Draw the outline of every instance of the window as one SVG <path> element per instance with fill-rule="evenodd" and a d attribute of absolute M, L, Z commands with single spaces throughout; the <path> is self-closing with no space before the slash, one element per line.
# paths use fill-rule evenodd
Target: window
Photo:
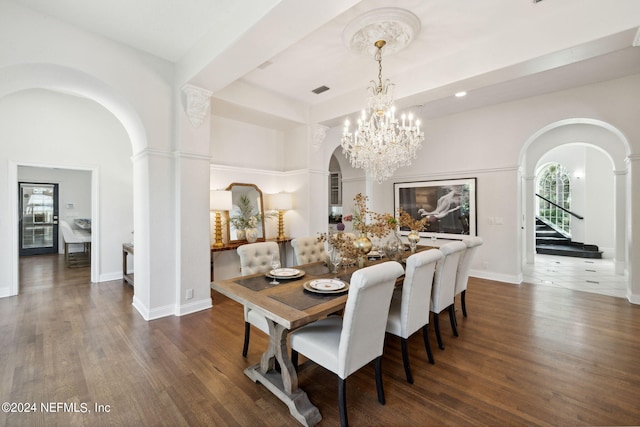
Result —
<path fill-rule="evenodd" d="M 552 224 L 558 229 L 570 235 L 571 227 L 571 215 L 558 207 L 570 210 L 571 206 L 571 186 L 570 177 L 565 167 L 558 163 L 554 163 L 548 165 L 543 168 L 539 176 L 537 193 L 545 199 L 538 198 L 538 216 Z"/>

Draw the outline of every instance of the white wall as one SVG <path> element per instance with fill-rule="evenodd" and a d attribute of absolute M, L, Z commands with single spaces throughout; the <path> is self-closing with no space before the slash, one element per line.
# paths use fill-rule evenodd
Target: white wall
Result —
<path fill-rule="evenodd" d="M 29 90 L 0 98 L 0 140 L 4 142 L 0 154 L 0 164 L 35 165 L 68 169 L 84 169 L 83 174 L 89 174 L 88 170 L 96 169 L 98 181 L 98 222 L 94 224 L 94 233 L 100 233 L 98 237 L 100 258 L 97 267 L 99 280 L 112 280 L 121 276 L 121 243 L 130 241 L 133 227 L 133 213 L 131 143 L 120 122 L 109 112 L 93 101 L 43 90 Z M 90 207 L 87 203 L 86 187 L 82 186 L 84 195 L 78 200 L 71 200 L 71 196 L 62 192 L 65 187 L 61 186 L 61 214 L 65 216 L 64 202 L 68 200 L 78 204 L 78 211 L 91 217 Z M 0 200 L 17 197 L 17 185 L 6 182 L 7 174 L 0 174 L 2 181 L 0 187 Z M 10 271 L 10 252 L 18 249 L 1 246 L 0 251 L 1 270 Z M 9 213 L 6 208 L 0 210 L 0 223 L 3 229 L 3 235 L 11 235 L 8 229 L 16 225 L 11 223 Z"/>
<path fill-rule="evenodd" d="M 53 183 L 58 184 L 59 219 L 67 221 L 72 228 L 77 228 L 74 224 L 74 219 L 79 218 L 91 218 L 91 174 L 89 171 L 53 168 L 44 168 L 21 166 L 18 169 L 18 180 L 22 182 L 47 183 Z M 64 243 L 61 232 L 59 236 L 58 253 L 64 253 Z"/>

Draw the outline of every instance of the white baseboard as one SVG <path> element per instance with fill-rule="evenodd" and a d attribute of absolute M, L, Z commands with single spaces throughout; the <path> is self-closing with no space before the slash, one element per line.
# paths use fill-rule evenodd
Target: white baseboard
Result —
<path fill-rule="evenodd" d="M 181 316 L 208 309 L 212 308 L 212 301 L 211 297 L 209 297 L 204 299 L 177 306 L 175 314 L 178 316 Z"/>
<path fill-rule="evenodd" d="M 132 304 L 134 307 L 141 315 L 147 321 L 165 317 L 171 316 L 175 314 L 175 305 L 168 305 L 161 307 L 155 308 L 150 310 L 134 295 Z"/>
<path fill-rule="evenodd" d="M 518 276 L 501 274 L 493 272 L 482 270 L 470 270 L 470 276 L 488 280 L 498 281 L 513 284 L 520 284 L 522 281 L 522 275 Z"/>
<path fill-rule="evenodd" d="M 629 302 L 636 305 L 640 305 L 640 295 L 636 294 L 630 294 L 632 293 L 626 295 Z"/>
<path fill-rule="evenodd" d="M 117 272 L 103 273 L 99 275 L 98 280 L 99 283 L 102 282 L 121 280 L 123 279 L 122 270 Z"/>
<path fill-rule="evenodd" d="M 1 287 L 0 290 L 0 298 L 3 298 L 11 296 L 11 288 L 9 287 Z"/>

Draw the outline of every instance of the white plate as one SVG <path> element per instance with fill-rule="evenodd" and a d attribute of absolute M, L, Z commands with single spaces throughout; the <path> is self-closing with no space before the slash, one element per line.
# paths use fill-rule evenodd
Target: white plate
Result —
<path fill-rule="evenodd" d="M 280 269 L 275 269 L 265 273 L 266 276 L 270 278 L 283 279 L 299 279 L 305 275 L 305 271 L 296 269 L 288 268 L 278 268 Z"/>
<path fill-rule="evenodd" d="M 347 285 L 343 281 L 336 279 L 316 279 L 318 280 L 313 280 L 309 282 L 309 286 L 314 289 L 320 291 L 328 292 L 337 291 L 342 289 Z"/>
<path fill-rule="evenodd" d="M 299 275 L 301 271 L 297 269 L 289 268 L 280 268 L 269 271 L 270 276 L 283 277 L 291 277 Z"/>
<path fill-rule="evenodd" d="M 326 295 L 331 294 L 339 294 L 347 292 L 349 288 L 349 284 L 336 279 L 318 279 L 321 280 L 331 280 L 339 282 L 344 285 L 338 289 L 332 290 L 325 290 L 310 286 L 312 282 L 317 282 L 318 280 L 307 281 L 303 283 L 303 288 L 308 291 L 313 293 Z"/>

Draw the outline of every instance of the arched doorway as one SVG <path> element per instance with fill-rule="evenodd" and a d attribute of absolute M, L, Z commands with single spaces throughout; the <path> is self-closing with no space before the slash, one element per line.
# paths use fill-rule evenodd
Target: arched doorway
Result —
<path fill-rule="evenodd" d="M 111 113 L 119 122 L 128 136 L 134 154 L 145 150 L 147 144 L 145 130 L 139 117 L 126 100 L 113 89 L 99 80 L 85 73 L 69 68 L 51 64 L 21 64 L 0 69 L 0 98 L 25 91 L 42 89 L 67 96 L 71 95 L 97 103 Z M 18 216 L 17 199 L 8 195 L 17 184 L 17 175 L 18 165 L 25 162 L 15 162 L 10 154 L 6 154 L 9 161 L 7 166 L 8 184 L 1 192 L 8 192 L 7 197 L 10 201 L 7 211 L 8 220 L 6 233 L 9 237 L 0 247 L 0 252 L 7 259 L 6 277 L 2 278 L 4 283 L 9 283 L 9 287 L 0 296 L 17 295 L 19 282 L 18 255 L 15 249 L 18 245 L 18 234 L 17 230 Z M 144 180 L 142 174 L 133 172 L 134 187 L 141 187 Z M 94 260 L 100 257 L 99 246 L 95 252 Z M 97 275 L 92 275 L 92 281 L 99 281 Z M 36 166 L 52 166 L 49 164 L 40 164 Z M 140 219 L 139 223 L 145 223 L 146 219 Z M 100 227 L 99 222 L 96 227 Z"/>
<path fill-rule="evenodd" d="M 627 267 L 628 254 L 626 248 L 627 224 L 626 201 L 627 191 L 632 190 L 627 188 L 627 171 L 625 160 L 630 151 L 628 142 L 619 130 L 604 122 L 590 119 L 571 119 L 553 123 L 539 130 L 525 143 L 520 156 L 521 191 L 522 197 L 521 201 L 523 222 L 521 239 L 523 247 L 524 258 L 523 263 L 531 264 L 535 262 L 535 187 L 536 173 L 542 158 L 552 149 L 569 144 L 587 144 L 596 148 L 604 153 L 610 159 L 612 167 L 614 209 L 612 209 L 613 233 L 614 241 L 612 251 L 616 274 L 624 274 Z"/>

